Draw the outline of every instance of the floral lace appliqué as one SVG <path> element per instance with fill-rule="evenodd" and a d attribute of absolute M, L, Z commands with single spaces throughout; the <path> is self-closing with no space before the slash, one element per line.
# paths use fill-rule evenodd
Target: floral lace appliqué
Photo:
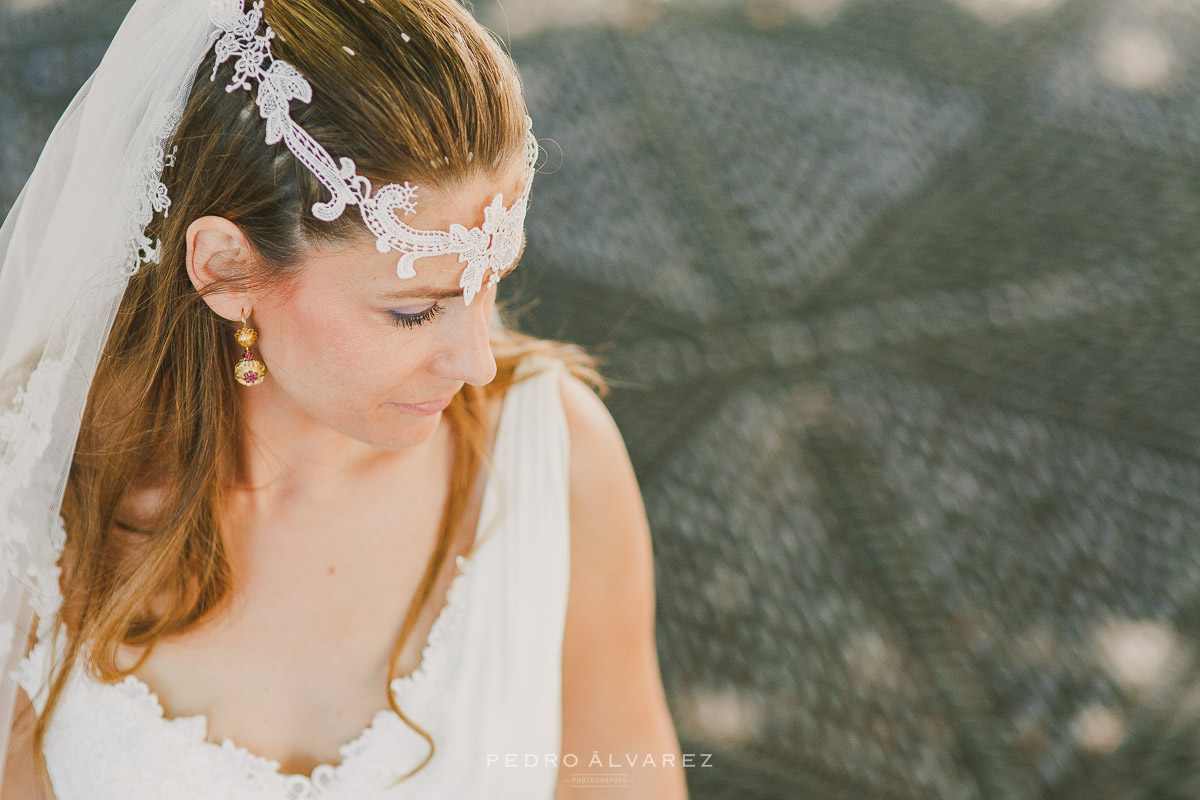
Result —
<path fill-rule="evenodd" d="M 148 152 L 146 160 L 135 173 L 127 190 L 127 206 L 133 228 L 128 237 L 129 242 L 123 272 L 127 277 L 136 274 L 143 264 L 151 262 L 157 263 L 161 255 L 161 243 L 148 237 L 145 231 L 156 212 L 168 217 L 171 202 L 166 185 L 161 181 L 164 169 L 174 166 L 178 147 L 166 153 L 165 146 L 177 127 L 182 115 L 182 107 L 167 105 L 158 110 L 153 128 L 154 141 Z"/>
<path fill-rule="evenodd" d="M 373 796 L 425 758 L 427 745 L 391 708 L 379 710 L 359 735 L 339 748 L 340 764 L 320 764 L 308 775 L 282 773 L 280 762 L 257 755 L 227 738 L 218 744 L 208 740 L 208 720 L 205 714 L 169 718 L 155 692 L 134 674 L 114 684 L 99 683 L 81 666 L 88 660 L 85 653 L 71 677 L 71 691 L 87 692 L 89 701 L 70 704 L 105 718 L 97 721 L 96 730 L 153 731 L 153 741 L 179 755 L 172 760 L 187 764 L 186 750 L 205 766 L 206 775 L 217 783 L 238 787 L 253 787 L 265 796 L 286 797 L 295 800 L 329 800 Z M 478 557 L 487 549 L 481 546 L 471 558 L 457 557 L 460 572 L 452 580 L 442 608 L 431 627 L 418 667 L 411 674 L 394 679 L 390 685 L 399 706 L 436 733 L 437 692 L 457 658 L 452 633 L 458 628 L 473 571 L 478 568 Z M 49 672 L 48 645 L 54 637 L 39 635 L 38 643 L 20 665 L 15 676 L 32 698 L 42 692 Z M 395 756 L 402 753 L 413 763 L 409 766 Z M 230 800 L 240 800 L 243 795 L 235 792 Z"/>
<path fill-rule="evenodd" d="M 53 419 L 70 364 L 67 358 L 43 358 L 0 416 L 0 563 L 0 596 L 9 590 L 11 581 L 16 581 L 27 590 L 35 613 L 43 620 L 55 615 L 61 603 L 58 560 L 66 540 L 61 518 L 46 519 L 44 523 L 52 526 L 48 538 L 43 530 L 32 531 L 30 517 L 18 512 L 17 503 L 33 479 L 37 465 L 51 442 Z M 0 635 L 0 646 L 7 645 L 12 638 Z"/>
<path fill-rule="evenodd" d="M 417 188 L 408 183 L 386 185 L 373 193 L 370 180 L 358 174 L 354 161 L 344 157 L 336 162 L 327 150 L 290 117 L 290 101 L 312 102 L 312 86 L 292 65 L 271 55 L 271 43 L 276 34 L 269 26 L 263 26 L 263 0 L 256 0 L 247 11 L 242 0 L 215 0 L 210 11 L 211 20 L 222 33 L 215 46 L 214 81 L 218 67 L 233 58 L 234 74 L 226 89 L 253 91 L 257 82 L 255 101 L 266 124 L 266 144 L 273 145 L 281 141 L 330 193 L 332 199 L 312 205 L 313 216 L 326 222 L 338 219 L 349 205 L 357 205 L 365 224 L 375 236 L 378 252 L 400 251 L 397 273 L 400 278 L 414 278 L 416 259 L 456 253 L 467 266 L 460 280 L 466 306 L 482 288 L 485 273 L 490 272 L 488 287 L 496 283 L 504 271 L 513 265 L 519 251 L 538 150 L 527 118 L 526 182 L 522 195 L 507 208 L 500 193 L 486 210 L 484 226 L 470 229 L 455 223 L 448 231 L 416 229 L 401 221 L 400 216 L 415 213 Z"/>

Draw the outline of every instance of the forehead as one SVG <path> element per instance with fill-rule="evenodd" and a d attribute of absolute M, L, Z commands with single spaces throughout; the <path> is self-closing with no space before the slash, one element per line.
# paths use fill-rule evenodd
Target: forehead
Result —
<path fill-rule="evenodd" d="M 403 218 L 404 222 L 414 228 L 433 230 L 447 230 L 453 224 L 463 225 L 469 229 L 482 226 L 485 220 L 485 210 L 498 195 L 502 195 L 504 208 L 509 208 L 523 193 L 527 182 L 528 170 L 524 160 L 513 159 L 492 171 L 475 174 L 444 188 L 418 186 L 416 213 Z"/>
<path fill-rule="evenodd" d="M 400 278 L 397 274 L 397 261 L 400 254 L 393 249 L 381 254 L 376 248 L 374 238 L 364 227 L 363 234 L 351 246 L 334 251 L 314 254 L 313 265 L 328 268 L 330 278 L 340 283 L 366 287 L 370 291 L 378 293 L 401 292 L 424 298 L 423 291 L 461 294 L 459 280 L 467 266 L 457 255 L 451 254 L 419 258 L 415 263 L 416 277 Z M 499 195 L 504 207 L 511 208 L 525 191 L 529 175 L 526 161 L 514 159 L 492 172 L 478 173 L 443 189 L 418 186 L 416 212 L 402 217 L 403 222 L 415 229 L 447 231 L 455 224 L 468 229 L 482 227 L 485 221 L 485 211 Z"/>

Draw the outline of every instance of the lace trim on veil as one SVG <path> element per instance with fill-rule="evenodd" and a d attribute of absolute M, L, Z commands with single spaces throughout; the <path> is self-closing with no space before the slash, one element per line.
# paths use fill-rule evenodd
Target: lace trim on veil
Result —
<path fill-rule="evenodd" d="M 52 628 L 62 601 L 59 563 L 66 538 L 62 518 L 47 520 L 53 527 L 48 541 L 43 532 L 32 530 L 27 515 L 17 513 L 16 504 L 32 483 L 37 465 L 51 443 L 54 419 L 61 411 L 64 386 L 75 363 L 72 331 L 60 356 L 42 355 L 24 383 L 0 414 L 0 597 L 4 597 L 14 581 L 27 590 L 30 604 L 39 620 L 39 639 Z M 166 153 L 166 144 L 178 126 L 186 100 L 185 93 L 158 107 L 145 162 L 132 171 L 122 196 L 123 207 L 129 212 L 125 255 L 116 272 L 123 278 L 134 275 L 144 263 L 159 260 L 161 242 L 147 238 L 146 229 L 156 212 L 167 216 L 171 204 L 161 173 L 174 164 L 174 151 Z M 0 664 L 8 658 L 14 645 L 15 624 L 7 619 L 0 626 Z M 23 571 L 18 567 L 22 564 L 30 565 Z"/>

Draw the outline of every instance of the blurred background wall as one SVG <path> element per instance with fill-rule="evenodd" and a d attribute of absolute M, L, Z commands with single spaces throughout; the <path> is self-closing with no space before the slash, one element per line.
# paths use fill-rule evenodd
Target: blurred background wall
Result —
<path fill-rule="evenodd" d="M 586 344 L 603 356 L 615 388 L 610 402 L 635 462 L 655 536 L 659 650 L 669 700 L 685 752 L 714 753 L 710 768 L 687 771 L 694 799 L 741 798 L 1200 798 L 1200 433 L 1197 403 L 1200 210 L 1200 0 L 479 0 L 476 15 L 512 44 L 548 161 L 535 189 L 525 267 L 501 288 L 523 307 L 526 330 Z M 0 211 L 14 199 L 57 115 L 99 59 L 130 0 L 0 0 Z"/>

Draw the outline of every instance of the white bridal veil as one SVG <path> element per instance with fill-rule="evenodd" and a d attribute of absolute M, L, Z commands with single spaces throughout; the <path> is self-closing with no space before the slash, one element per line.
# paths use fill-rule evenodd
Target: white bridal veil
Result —
<path fill-rule="evenodd" d="M 60 505 L 89 386 L 129 276 L 144 260 L 155 257 L 155 245 L 142 234 L 153 213 L 170 212 L 159 181 L 165 161 L 163 142 L 173 132 L 198 66 L 218 35 L 209 17 L 210 0 L 136 0 L 98 68 L 75 97 L 54 130 L 30 178 L 0 230 L 0 561 L 0 757 L 6 754 L 17 687 L 13 672 L 24 653 L 35 613 L 44 632 L 52 630 L 60 600 L 56 563 L 63 544 Z"/>

